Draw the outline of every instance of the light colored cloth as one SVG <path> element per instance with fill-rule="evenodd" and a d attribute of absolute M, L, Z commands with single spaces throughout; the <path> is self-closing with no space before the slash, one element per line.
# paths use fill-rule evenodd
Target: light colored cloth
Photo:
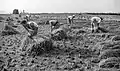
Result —
<path fill-rule="evenodd" d="M 30 21 L 23 25 L 24 27 L 28 32 L 28 36 L 32 39 L 32 37 L 36 36 L 38 31 L 38 27 L 37 23 L 34 22 L 34 21 Z"/>
<path fill-rule="evenodd" d="M 35 26 L 33 27 L 38 27 L 38 24 L 37 23 L 33 21 L 28 21 L 30 22 L 26 23 L 30 25 L 30 27 Z"/>
<path fill-rule="evenodd" d="M 25 30 L 30 30 L 27 32 L 32 31 L 37 31 L 38 30 L 38 26 L 36 22 L 30 21 L 28 22 L 23 26 L 27 29 Z"/>
<path fill-rule="evenodd" d="M 101 18 L 99 17 L 92 17 L 91 20 L 93 23 L 100 23 L 101 22 Z"/>
<path fill-rule="evenodd" d="M 53 34 L 55 34 L 63 29 L 60 28 L 58 29 L 56 29 L 51 32 Z"/>
<path fill-rule="evenodd" d="M 73 20 L 75 17 L 75 15 L 71 16 L 68 16 L 67 21 L 69 24 L 73 24 Z"/>
<path fill-rule="evenodd" d="M 58 29 L 60 25 L 58 21 L 59 20 L 50 20 L 49 22 L 51 29 L 51 33 L 54 29 Z"/>
<path fill-rule="evenodd" d="M 69 19 L 73 19 L 73 17 L 72 16 L 68 16 Z"/>
<path fill-rule="evenodd" d="M 56 20 L 50 20 L 49 23 L 53 26 L 54 26 L 59 22 Z"/>
<path fill-rule="evenodd" d="M 73 16 L 68 16 L 69 19 L 71 19 L 75 18 L 75 15 L 71 15 Z"/>
<path fill-rule="evenodd" d="M 29 18 L 30 16 L 31 15 L 27 15 L 25 16 Z"/>

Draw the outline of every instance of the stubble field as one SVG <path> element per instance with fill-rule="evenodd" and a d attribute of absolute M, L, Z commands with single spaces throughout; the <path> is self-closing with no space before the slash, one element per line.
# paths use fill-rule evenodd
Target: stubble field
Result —
<path fill-rule="evenodd" d="M 120 21 L 119 23 L 120 17 L 117 15 L 99 15 L 103 17 L 104 17 L 104 21 L 101 24 L 102 27 L 109 31 L 110 32 L 104 33 L 105 32 L 95 33 L 90 33 L 90 17 L 95 15 L 77 15 L 77 16 L 74 21 L 73 30 L 69 35 L 72 38 L 66 41 L 67 47 L 63 47 L 63 45 L 61 41 L 54 41 L 54 44 L 52 43 L 54 47 L 51 47 L 51 49 L 47 51 L 38 51 L 34 49 L 35 51 L 32 52 L 41 52 L 40 54 L 35 56 L 36 57 L 29 56 L 25 53 L 28 53 L 25 51 L 21 51 L 20 48 L 24 45 L 21 45 L 27 33 L 24 28 L 20 25 L 16 28 L 18 31 L 22 33 L 23 34 L 5 35 L 3 37 L 1 32 L 0 41 L 0 71 L 46 71 L 119 71 L 120 67 L 120 34 L 119 36 L 120 28 Z M 63 23 L 66 23 L 66 15 L 61 15 L 63 14 L 57 15 L 58 14 L 48 15 L 47 16 L 43 14 L 42 16 L 40 15 L 34 15 L 32 16 L 32 20 L 36 21 L 39 25 L 39 31 L 37 36 L 36 37 L 38 40 L 39 41 L 45 40 L 40 36 L 44 36 L 48 37 L 50 31 L 50 27 L 49 24 L 44 24 L 46 21 L 53 18 L 58 20 Z M 30 40 L 27 40 L 25 43 L 24 47 L 29 48 L 31 48 L 32 43 L 34 43 Z M 21 20 L 19 19 L 15 19 L 14 16 L 15 15 L 9 15 L 14 19 L 13 23 L 17 24 L 16 20 Z M 48 44 L 44 43 L 45 48 L 49 48 Z M 5 19 L 0 22 L 0 24 L 4 24 Z M 0 16 L 6 19 L 6 16 L 2 15 Z M 44 47 L 35 46 L 39 48 L 38 49 L 42 47 L 43 49 Z M 51 16 L 53 16 L 51 18 L 47 18 Z"/>

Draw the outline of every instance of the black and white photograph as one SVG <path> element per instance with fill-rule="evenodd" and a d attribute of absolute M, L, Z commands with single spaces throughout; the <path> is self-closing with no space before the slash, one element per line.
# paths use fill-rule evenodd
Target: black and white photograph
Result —
<path fill-rule="evenodd" d="M 0 0 L 0 71 L 120 71 L 120 0 Z"/>

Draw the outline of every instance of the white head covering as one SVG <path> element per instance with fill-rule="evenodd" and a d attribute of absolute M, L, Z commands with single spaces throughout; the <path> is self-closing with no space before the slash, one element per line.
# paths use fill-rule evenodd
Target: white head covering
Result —
<path fill-rule="evenodd" d="M 92 17 L 91 20 L 93 22 L 100 23 L 101 22 L 101 18 L 99 17 Z"/>
<path fill-rule="evenodd" d="M 75 15 L 71 15 L 74 17 L 75 17 Z"/>
<path fill-rule="evenodd" d="M 65 23 L 60 23 L 58 24 L 63 25 Z"/>
<path fill-rule="evenodd" d="M 26 15 L 26 17 L 31 17 L 28 15 Z"/>

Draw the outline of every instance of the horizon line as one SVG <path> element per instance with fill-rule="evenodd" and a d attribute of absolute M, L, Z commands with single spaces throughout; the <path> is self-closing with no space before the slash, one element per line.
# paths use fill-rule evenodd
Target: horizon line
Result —
<path fill-rule="evenodd" d="M 31 14 L 38 13 L 51 13 L 49 14 L 54 13 L 120 13 L 120 12 L 25 12 L 24 14 L 30 13 L 28 14 L 33 13 Z M 11 12 L 9 13 L 5 13 L 7 12 L 3 13 L 0 13 L 1 14 L 13 14 Z M 1 11 L 0 10 L 0 12 L 1 12 Z"/>

